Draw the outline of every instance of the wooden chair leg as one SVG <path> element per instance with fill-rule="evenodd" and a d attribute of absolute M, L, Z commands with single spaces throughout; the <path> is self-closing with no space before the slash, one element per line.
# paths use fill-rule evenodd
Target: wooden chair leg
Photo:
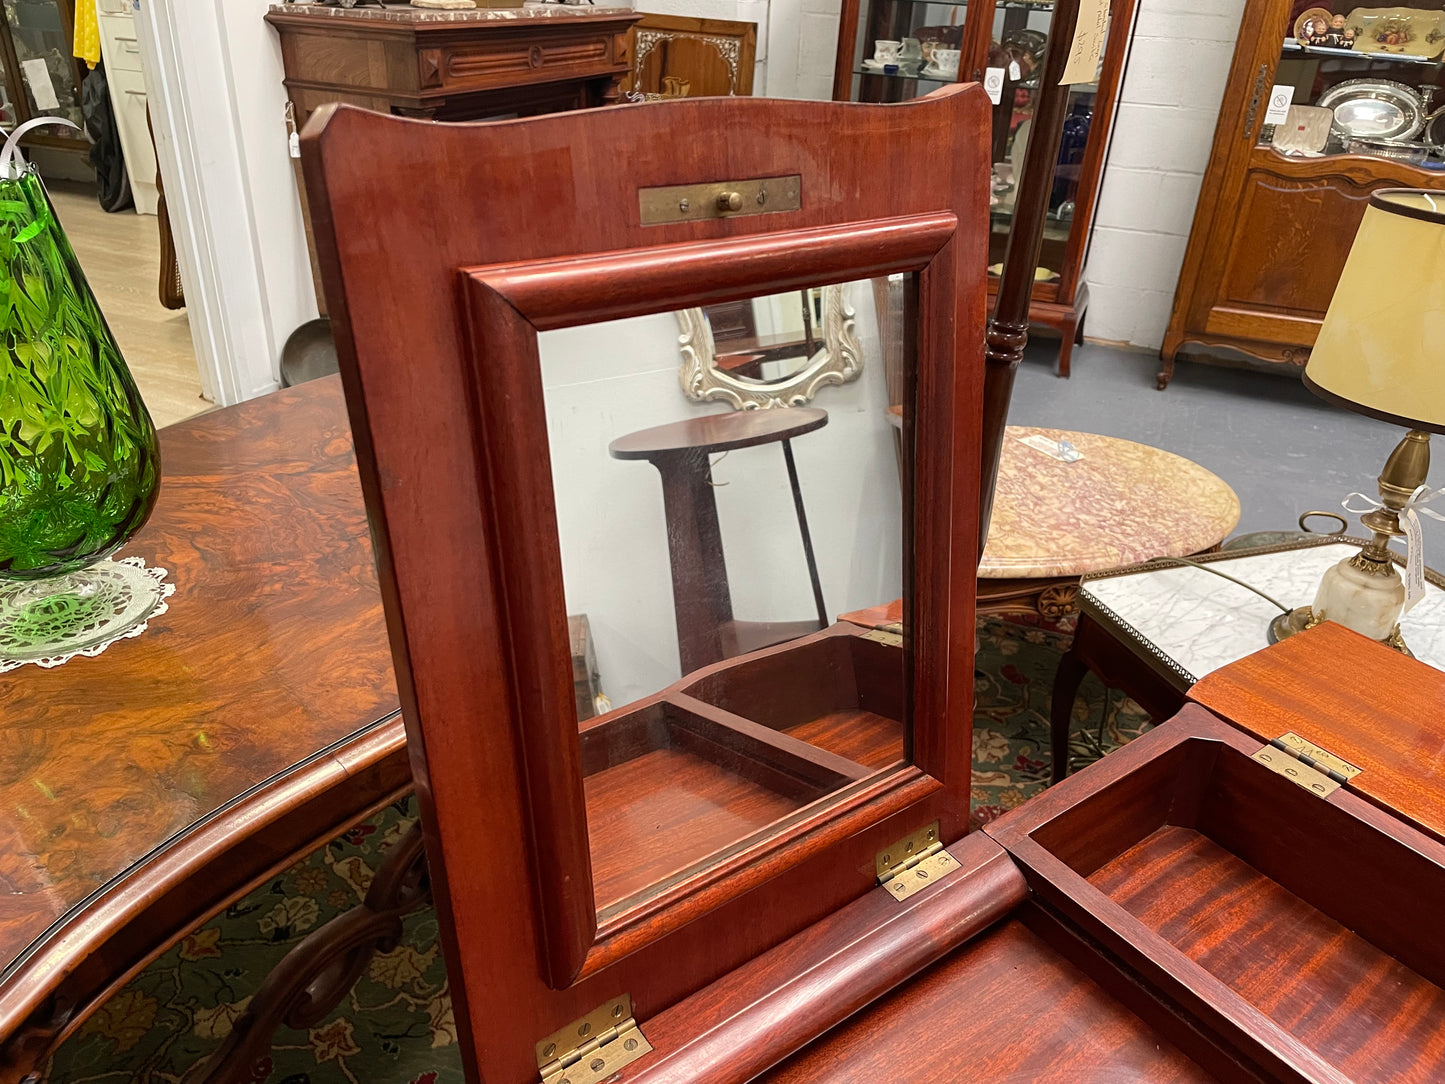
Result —
<path fill-rule="evenodd" d="M 820 629 L 830 625 L 825 604 L 813 546 L 807 520 L 790 439 L 781 442 L 797 517 Z"/>
<path fill-rule="evenodd" d="M 1051 784 L 1058 784 L 1068 773 L 1068 744 L 1073 705 L 1080 685 L 1089 668 L 1080 655 L 1072 648 L 1061 658 L 1052 691 L 1050 713 L 1051 746 L 1052 750 Z"/>

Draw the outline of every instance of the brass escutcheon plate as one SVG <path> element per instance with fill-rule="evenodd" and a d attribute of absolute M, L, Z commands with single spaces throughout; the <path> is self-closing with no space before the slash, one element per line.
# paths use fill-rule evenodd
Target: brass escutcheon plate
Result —
<path fill-rule="evenodd" d="M 801 206 L 801 175 L 646 188 L 639 189 L 640 222 L 645 226 L 774 213 L 799 210 Z"/>

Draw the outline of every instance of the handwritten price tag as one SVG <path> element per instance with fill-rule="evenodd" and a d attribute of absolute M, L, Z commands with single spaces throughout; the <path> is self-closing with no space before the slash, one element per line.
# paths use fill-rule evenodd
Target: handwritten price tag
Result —
<path fill-rule="evenodd" d="M 1077 22 L 1066 68 L 1059 85 L 1090 83 L 1095 79 L 1103 49 L 1108 25 L 1108 0 L 1080 0 Z"/>

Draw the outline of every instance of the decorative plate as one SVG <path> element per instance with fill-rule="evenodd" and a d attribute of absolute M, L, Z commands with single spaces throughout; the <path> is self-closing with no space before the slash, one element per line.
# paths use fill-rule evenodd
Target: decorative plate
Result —
<path fill-rule="evenodd" d="M 1300 43 L 1308 43 L 1313 36 L 1310 32 L 1312 24 L 1318 21 L 1322 21 L 1324 27 L 1327 29 L 1333 14 L 1330 10 L 1322 7 L 1314 7 L 1303 12 L 1296 20 L 1294 26 L 1294 36 Z"/>
<path fill-rule="evenodd" d="M 1445 10 L 1425 10 L 1405 7 L 1383 8 L 1361 8 L 1352 11 L 1347 18 L 1347 27 L 1355 32 L 1354 50 L 1360 53 L 1374 53 L 1381 52 L 1433 59 L 1445 52 Z"/>
<path fill-rule="evenodd" d="M 1333 128 L 1344 137 L 1364 137 L 1378 139 L 1404 140 L 1414 138 L 1423 129 L 1424 121 L 1419 94 L 1408 85 L 1388 80 L 1361 78 L 1339 83 L 1327 90 L 1318 100 L 1318 106 L 1333 110 Z"/>

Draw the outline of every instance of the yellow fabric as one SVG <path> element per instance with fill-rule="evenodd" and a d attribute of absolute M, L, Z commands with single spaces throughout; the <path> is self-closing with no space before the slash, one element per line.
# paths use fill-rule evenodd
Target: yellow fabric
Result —
<path fill-rule="evenodd" d="M 101 59 L 101 52 L 98 21 L 96 9 L 96 0 L 76 0 L 74 24 L 73 54 L 86 62 L 89 68 L 93 69 Z"/>

